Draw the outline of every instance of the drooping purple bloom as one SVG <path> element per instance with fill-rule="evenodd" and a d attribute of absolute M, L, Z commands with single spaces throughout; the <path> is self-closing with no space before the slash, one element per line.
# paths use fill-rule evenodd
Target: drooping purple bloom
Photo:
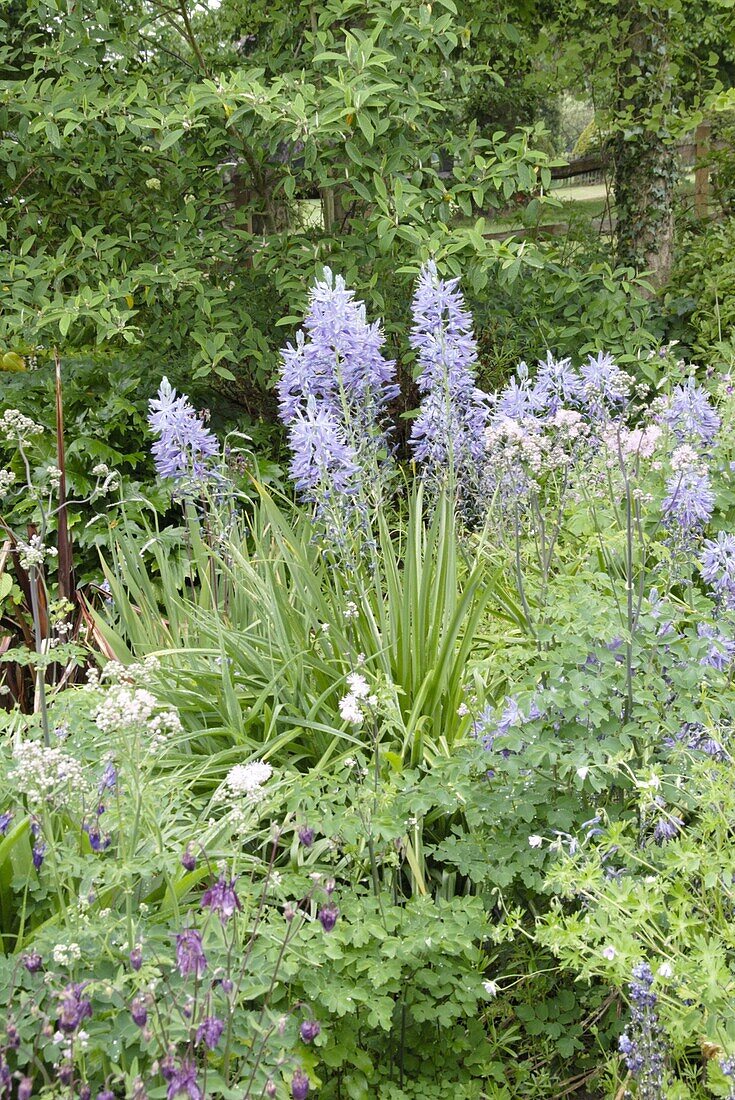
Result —
<path fill-rule="evenodd" d="M 42 968 L 42 956 L 37 951 L 32 951 L 22 956 L 22 961 L 25 968 L 29 973 L 36 973 Z"/>
<path fill-rule="evenodd" d="M 32 848 L 32 861 L 35 869 L 39 871 L 44 861 L 44 860 L 47 849 L 47 845 L 42 841 L 38 841 Z"/>
<path fill-rule="evenodd" d="M 5 835 L 14 816 L 11 811 L 5 811 L 0 816 L 0 835 Z"/>
<path fill-rule="evenodd" d="M 98 786 L 98 793 L 101 797 L 106 790 L 114 790 L 117 784 L 117 772 L 111 760 L 107 764 L 104 770 Z"/>
<path fill-rule="evenodd" d="M 726 609 L 735 609 L 735 535 L 720 531 L 715 540 L 705 540 L 700 560 L 702 568 L 702 576 L 705 582 L 711 586 L 719 604 Z"/>
<path fill-rule="evenodd" d="M 355 300 L 354 292 L 347 288 L 342 276 L 336 276 L 325 266 L 323 280 L 317 280 L 310 293 L 309 309 L 302 329 L 297 333 L 295 346 L 289 344 L 282 353 L 282 370 L 278 385 L 280 415 L 286 426 L 305 412 L 310 398 L 314 398 L 319 407 L 330 411 L 339 424 L 345 418 L 361 428 L 380 428 L 379 419 L 381 411 L 399 392 L 395 380 L 395 363 L 382 357 L 384 338 L 380 324 L 367 322 L 365 304 Z"/>
<path fill-rule="evenodd" d="M 301 1038 L 304 1043 L 309 1044 L 320 1034 L 321 1028 L 319 1022 L 313 1019 L 305 1019 L 301 1024 L 299 1029 Z"/>
<path fill-rule="evenodd" d="M 224 1030 L 224 1022 L 219 1018 L 215 1016 L 208 1016 L 202 1021 L 197 1030 L 196 1039 L 199 1043 L 203 1042 L 210 1050 L 214 1050 L 218 1045 Z"/>
<path fill-rule="evenodd" d="M 187 846 L 181 857 L 181 864 L 187 872 L 192 872 L 196 866 L 196 857 L 190 845 Z"/>
<path fill-rule="evenodd" d="M 92 850 L 95 852 L 105 851 L 111 844 L 111 837 L 108 835 L 102 835 L 97 822 L 90 823 L 84 822 L 83 829 L 87 834 Z"/>
<path fill-rule="evenodd" d="M 662 418 L 680 442 L 687 442 L 701 446 L 707 446 L 712 443 L 720 426 L 720 418 L 710 402 L 707 392 L 690 377 L 685 384 L 675 387 L 666 404 Z"/>
<path fill-rule="evenodd" d="M 339 910 L 332 900 L 320 907 L 318 914 L 318 918 L 325 932 L 330 933 L 334 928 L 339 915 Z"/>
<path fill-rule="evenodd" d="M 186 977 L 192 973 L 198 978 L 207 970 L 207 961 L 203 948 L 201 933 L 195 929 L 186 929 L 176 935 L 176 950 L 177 966 L 182 977 Z"/>
<path fill-rule="evenodd" d="M 59 1030 L 66 1034 L 73 1034 L 84 1019 L 92 1016 L 92 1008 L 91 1001 L 83 995 L 87 983 L 68 984 L 59 996 L 59 1012 L 57 1024 Z"/>
<path fill-rule="evenodd" d="M 653 838 L 656 843 L 661 844 L 676 838 L 683 828 L 684 824 L 683 820 L 670 814 L 670 816 L 660 816 L 654 827 L 653 834 Z"/>
<path fill-rule="evenodd" d="M 674 473 L 667 483 L 667 495 L 662 504 L 662 509 L 666 526 L 685 539 L 701 532 L 711 518 L 714 509 L 715 497 L 706 472 L 695 469 Z"/>
<path fill-rule="evenodd" d="M 310 1087 L 309 1078 L 299 1067 L 293 1074 L 291 1085 L 291 1092 L 292 1100 L 306 1100 Z"/>
<path fill-rule="evenodd" d="M 307 825 L 303 825 L 298 828 L 297 834 L 300 842 L 304 847 L 309 848 L 313 845 L 314 839 L 314 830 Z"/>
<path fill-rule="evenodd" d="M 583 384 L 578 373 L 573 369 L 570 358 L 555 360 L 550 350 L 545 361 L 539 362 L 534 386 L 531 392 L 531 398 L 535 411 L 553 416 L 562 408 L 578 404 L 584 396 Z"/>
<path fill-rule="evenodd" d="M 206 890 L 201 899 L 201 908 L 208 908 L 219 916 L 223 926 L 236 911 L 241 909 L 241 904 L 235 890 L 236 879 L 228 879 L 223 873 L 215 883 Z"/>
<path fill-rule="evenodd" d="M 56 1070 L 57 1079 L 62 1086 L 68 1087 L 72 1082 L 74 1078 L 74 1066 L 70 1061 L 65 1061 L 60 1064 Z"/>
<path fill-rule="evenodd" d="M 471 316 L 466 310 L 457 279 L 443 280 L 439 278 L 435 264 L 432 260 L 422 268 L 412 303 L 413 324 L 409 340 L 416 353 L 420 370 L 418 386 L 423 396 L 418 416 L 413 422 L 410 441 L 416 459 L 430 476 L 443 476 L 450 467 L 456 474 L 472 473 L 482 466 L 485 454 L 484 432 L 488 422 L 489 408 L 486 396 L 477 389 L 474 372 L 477 356 Z"/>
<path fill-rule="evenodd" d="M 132 970 L 138 972 L 141 968 L 143 960 L 143 955 L 142 948 L 138 945 L 132 949 L 129 954 L 129 962 Z"/>
<path fill-rule="evenodd" d="M 219 454 L 219 444 L 216 438 L 204 425 L 185 395 L 177 396 L 176 391 L 164 376 L 161 382 L 157 396 L 149 401 L 150 411 L 148 421 L 152 431 L 158 436 L 152 448 L 157 471 L 161 478 L 169 478 L 179 481 L 189 478 L 202 479 L 213 474 L 213 459 Z"/>
<path fill-rule="evenodd" d="M 33 1095 L 33 1077 L 25 1076 L 21 1078 L 18 1084 L 17 1094 L 18 1100 L 29 1100 Z"/>
<path fill-rule="evenodd" d="M 653 991 L 653 974 L 648 963 L 638 963 L 632 969 L 632 980 L 629 986 L 631 1005 L 631 1019 L 630 1026 L 619 1039 L 619 1049 L 624 1056 L 627 1066 L 637 1083 L 637 1094 L 640 1100 L 659 1100 L 664 1094 L 666 1073 L 665 1072 L 666 1042 L 655 1010 L 658 996 Z"/>
<path fill-rule="evenodd" d="M 146 998 L 140 994 L 132 1000 L 130 1010 L 132 1018 L 135 1024 L 140 1027 L 144 1027 L 147 1022 L 148 1015 Z"/>
<path fill-rule="evenodd" d="M 203 1094 L 197 1080 L 197 1065 L 192 1059 L 183 1059 L 169 1080 L 167 1091 L 167 1100 L 175 1100 L 176 1097 L 185 1096 L 192 1100 L 203 1100 Z"/>
<path fill-rule="evenodd" d="M 310 396 L 304 410 L 299 412 L 289 424 L 289 442 L 293 457 L 290 472 L 297 488 L 309 499 L 318 504 L 333 494 L 349 497 L 358 495 L 360 486 L 360 468 L 356 451 L 348 439 L 346 430 L 328 407 L 318 405 L 314 398 Z"/>

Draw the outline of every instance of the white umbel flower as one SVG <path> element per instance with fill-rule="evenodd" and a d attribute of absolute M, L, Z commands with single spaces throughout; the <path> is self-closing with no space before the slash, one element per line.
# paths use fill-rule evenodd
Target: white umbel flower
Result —
<path fill-rule="evenodd" d="M 269 763 L 262 761 L 254 761 L 247 764 L 235 765 L 228 773 L 225 780 L 225 784 L 233 795 L 245 796 L 249 798 L 257 798 L 263 786 L 273 774 L 273 768 Z"/>

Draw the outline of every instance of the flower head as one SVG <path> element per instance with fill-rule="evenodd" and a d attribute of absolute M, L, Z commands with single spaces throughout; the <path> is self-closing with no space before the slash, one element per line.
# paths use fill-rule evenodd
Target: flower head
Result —
<path fill-rule="evenodd" d="M 202 976 L 207 967 L 207 960 L 204 952 L 201 934 L 196 929 L 186 929 L 176 935 L 176 952 L 177 966 L 182 977 L 186 977 L 193 973 L 197 978 Z"/>
<path fill-rule="evenodd" d="M 701 532 L 711 518 L 714 509 L 715 499 L 707 473 L 694 468 L 680 473 L 674 473 L 667 483 L 667 495 L 662 504 L 662 509 L 667 527 L 676 531 L 679 536 L 686 539 Z"/>
<path fill-rule="evenodd" d="M 394 381 L 395 364 L 381 355 L 384 337 L 379 323 L 367 323 L 365 305 L 355 299 L 354 292 L 347 287 L 343 278 L 325 266 L 323 280 L 317 280 L 310 293 L 309 309 L 302 330 L 297 333 L 295 346 L 288 345 L 282 353 L 282 370 L 278 388 L 281 418 L 287 425 L 304 412 L 310 397 L 340 420 L 345 416 L 362 422 L 364 427 L 375 426 L 381 409 L 399 393 Z"/>
<path fill-rule="evenodd" d="M 718 602 L 726 609 L 735 609 L 735 535 L 720 531 L 715 540 L 705 540 L 700 560 L 702 568 L 702 576 L 705 582 L 711 586 Z"/>
<path fill-rule="evenodd" d="M 223 873 L 215 883 L 208 888 L 203 895 L 201 901 L 202 908 L 208 908 L 219 916 L 221 922 L 224 926 L 236 910 L 243 908 L 235 890 L 235 879 L 228 879 Z"/>
<path fill-rule="evenodd" d="M 484 459 L 484 435 L 489 413 L 487 398 L 476 387 L 474 371 L 477 355 L 471 316 L 466 310 L 458 279 L 443 280 L 439 277 L 435 263 L 431 261 L 421 269 L 412 304 L 413 324 L 409 340 L 416 353 L 420 370 L 418 386 L 423 396 L 418 416 L 413 422 L 410 441 L 415 457 L 429 475 L 443 477 L 451 466 L 459 478 L 463 470 L 474 475 Z"/>
<path fill-rule="evenodd" d="M 175 1100 L 176 1097 L 185 1096 L 192 1100 L 203 1100 L 203 1093 L 197 1081 L 197 1065 L 192 1059 L 183 1059 L 173 1072 L 168 1081 L 167 1100 Z"/>
<path fill-rule="evenodd" d="M 215 1016 L 208 1016 L 202 1022 L 197 1029 L 196 1038 L 197 1042 L 203 1042 L 210 1050 L 214 1050 L 218 1045 L 224 1029 L 224 1022 L 219 1018 Z"/>
<path fill-rule="evenodd" d="M 86 987 L 85 983 L 68 984 L 59 996 L 59 1012 L 57 1024 L 59 1030 L 65 1034 L 72 1034 L 76 1031 L 83 1019 L 93 1016 L 92 1011 L 91 1001 L 83 995 Z"/>
<path fill-rule="evenodd" d="M 308 1076 L 299 1068 L 293 1074 L 291 1085 L 291 1092 L 292 1100 L 305 1100 L 309 1092 L 310 1085 Z"/>
<path fill-rule="evenodd" d="M 679 441 L 693 443 L 697 446 L 707 446 L 712 443 L 720 425 L 720 418 L 712 406 L 705 390 L 695 382 L 694 378 L 690 377 L 685 384 L 676 386 L 666 404 L 661 418 L 665 422 Z"/>
<path fill-rule="evenodd" d="M 176 391 L 164 376 L 161 382 L 157 396 L 149 401 L 150 411 L 148 421 L 152 431 L 158 436 L 152 449 L 157 471 L 160 477 L 180 481 L 188 479 L 200 480 L 213 475 L 213 460 L 219 453 L 219 442 L 204 425 L 185 395 L 177 396 Z"/>
<path fill-rule="evenodd" d="M 225 780 L 225 784 L 233 795 L 243 795 L 250 799 L 257 798 L 263 786 L 273 774 L 273 768 L 269 763 L 262 761 L 254 761 L 247 764 L 235 765 L 228 773 Z"/>

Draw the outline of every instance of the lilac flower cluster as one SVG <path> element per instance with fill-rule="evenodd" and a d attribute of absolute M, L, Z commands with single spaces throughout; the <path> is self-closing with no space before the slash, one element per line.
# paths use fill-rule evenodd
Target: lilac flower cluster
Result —
<path fill-rule="evenodd" d="M 667 749 L 683 748 L 692 751 L 701 752 L 715 760 L 722 761 L 726 759 L 728 754 L 723 744 L 718 740 L 700 723 L 684 723 L 675 734 L 665 737 L 662 743 Z"/>
<path fill-rule="evenodd" d="M 676 386 L 664 407 L 662 413 L 662 419 L 680 443 L 688 443 L 699 448 L 705 448 L 711 445 L 720 427 L 720 418 L 712 406 L 707 393 L 691 376 L 685 384 Z"/>
<path fill-rule="evenodd" d="M 659 1100 L 663 1096 L 666 1083 L 665 1059 L 667 1050 L 664 1034 L 659 1022 L 656 1010 L 657 996 L 653 989 L 653 976 L 650 966 L 643 961 L 633 967 L 629 990 L 631 1005 L 631 1019 L 629 1028 L 619 1038 L 619 1049 L 625 1059 L 627 1067 L 637 1082 L 637 1096 L 642 1100 Z"/>
<path fill-rule="evenodd" d="M 668 399 L 661 404 L 660 421 L 668 427 L 678 444 L 671 457 L 671 470 L 662 507 L 664 522 L 670 532 L 674 546 L 683 551 L 689 550 L 694 540 L 698 538 L 712 517 L 715 503 L 707 462 L 707 451 L 711 446 L 720 427 L 720 418 L 713 407 L 705 390 L 691 378 L 684 384 L 676 386 Z"/>
<path fill-rule="evenodd" d="M 713 590 L 717 603 L 722 607 L 729 610 L 735 609 L 735 535 L 719 531 L 716 540 L 705 540 L 700 560 L 703 579 Z"/>
<path fill-rule="evenodd" d="M 151 448 L 159 477 L 173 479 L 176 483 L 203 482 L 214 475 L 213 461 L 220 451 L 217 439 L 205 426 L 185 395 L 178 395 L 165 376 L 161 382 L 157 396 L 150 400 L 148 421 L 151 429 L 158 437 Z"/>
<path fill-rule="evenodd" d="M 474 720 L 472 724 L 472 736 L 478 739 L 487 751 L 492 751 L 498 737 L 507 735 L 512 728 L 517 728 L 543 717 L 543 713 L 536 700 L 532 700 L 526 713 L 522 711 L 517 698 L 509 695 L 504 701 L 503 707 L 498 717 L 496 708 L 491 705 L 486 705 Z M 507 757 L 509 753 L 509 749 L 503 749 L 500 754 Z"/>
<path fill-rule="evenodd" d="M 344 279 L 325 268 L 323 277 L 311 290 L 309 308 L 302 330 L 297 333 L 295 345 L 288 344 L 282 353 L 282 367 L 278 387 L 280 417 L 288 429 L 292 455 L 291 474 L 300 492 L 320 509 L 356 499 L 362 488 L 363 466 L 376 463 L 380 455 L 389 449 L 384 419 L 386 407 L 399 391 L 394 381 L 395 363 L 382 355 L 384 339 L 379 323 L 367 323 L 365 307 L 345 285 Z"/>
<path fill-rule="evenodd" d="M 471 316 L 465 309 L 458 279 L 440 280 L 435 262 L 430 261 L 421 270 L 412 304 L 413 323 L 409 342 L 416 353 L 420 371 L 418 385 L 422 398 L 418 416 L 413 423 L 410 442 L 414 455 L 425 475 L 434 478 L 443 478 L 450 469 L 457 477 L 477 474 L 484 460 L 484 435 L 489 413 L 486 396 L 476 387 L 474 372 L 477 356 Z"/>

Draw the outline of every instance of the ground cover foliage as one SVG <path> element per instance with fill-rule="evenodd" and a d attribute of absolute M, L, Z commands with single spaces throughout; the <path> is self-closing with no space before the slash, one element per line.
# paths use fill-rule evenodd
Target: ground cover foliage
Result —
<path fill-rule="evenodd" d="M 571 361 L 548 354 L 493 393 L 478 388 L 478 348 L 459 285 L 429 261 L 416 281 L 405 337 L 416 359 L 418 406 L 408 432 L 409 463 L 398 462 L 394 414 L 398 373 L 382 329 L 340 276 L 326 269 L 313 286 L 304 323 L 282 352 L 276 399 L 289 446 L 282 465 L 296 497 L 260 469 L 248 438 L 218 435 L 165 377 L 146 410 L 141 460 L 154 464 L 162 509 L 128 507 L 125 479 L 88 454 L 86 505 L 109 520 L 97 583 L 84 589 L 84 633 L 71 633 L 78 591 L 50 612 L 64 549 L 62 482 L 48 430 L 17 410 L 4 410 L 1 428 L 12 462 L 3 476 L 10 557 L 34 632 L 3 655 L 5 668 L 25 667 L 30 695 L 4 717 L 0 822 L 0 979 L 7 1010 L 0 1055 L 2 1087 L 9 1096 L 368 1097 L 725 1097 L 732 1093 L 734 1059 L 731 757 L 735 642 L 734 536 L 735 395 L 727 372 L 700 378 L 674 346 L 622 366 L 603 350 Z"/>

